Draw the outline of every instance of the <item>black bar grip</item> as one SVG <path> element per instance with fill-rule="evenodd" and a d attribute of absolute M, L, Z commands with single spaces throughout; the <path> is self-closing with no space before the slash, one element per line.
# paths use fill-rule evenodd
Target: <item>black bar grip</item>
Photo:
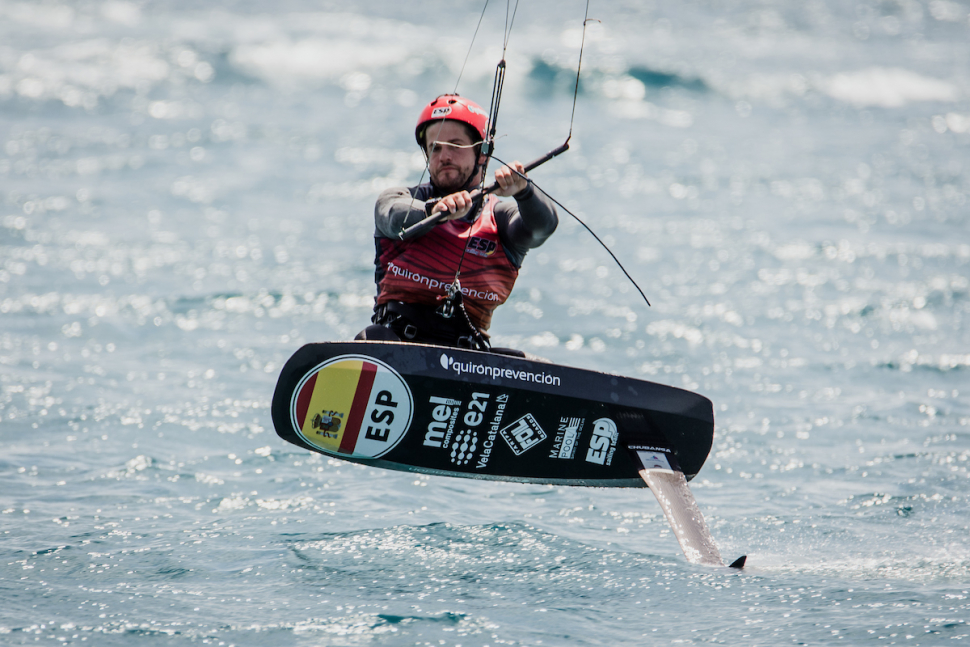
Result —
<path fill-rule="evenodd" d="M 526 173 L 541 165 L 562 153 L 568 150 L 568 142 L 536 159 L 524 166 L 524 170 Z M 500 188 L 498 183 L 493 183 L 480 192 L 486 195 L 492 193 Z M 475 192 L 472 192 L 472 198 L 477 197 Z"/>
<path fill-rule="evenodd" d="M 568 150 L 569 146 L 568 141 L 537 159 L 536 159 L 524 166 L 524 171 L 528 172 Z M 408 235 L 414 231 L 430 224 L 437 224 L 446 214 L 442 212 L 429 216 L 414 224 L 402 230 L 398 237 L 403 240 Z M 473 200 L 483 195 L 487 195 L 494 192 L 500 188 L 496 181 L 482 190 L 476 189 L 469 193 Z M 436 198 L 426 202 L 426 211 L 430 211 L 441 198 Z"/>

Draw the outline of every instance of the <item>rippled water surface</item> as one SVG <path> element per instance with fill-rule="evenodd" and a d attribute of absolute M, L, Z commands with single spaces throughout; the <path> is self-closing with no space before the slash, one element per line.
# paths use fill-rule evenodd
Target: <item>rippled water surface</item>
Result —
<path fill-rule="evenodd" d="M 412 139 L 421 103 L 455 86 L 482 7 L 452 3 L 222 2 L 0 2 L 0 629 L 1 644 L 423 645 L 808 644 L 940 645 L 970 642 L 970 479 L 970 333 L 970 5 L 964 0 L 769 2 L 593 2 L 570 152 L 531 173 L 534 181 L 587 222 L 621 259 L 654 304 L 649 309 L 601 247 L 567 215 L 552 240 L 529 255 L 513 296 L 493 321 L 494 340 L 565 363 L 689 388 L 712 398 L 718 416 L 714 450 L 692 487 L 725 557 L 751 556 L 741 573 L 688 565 L 650 492 L 489 483 L 392 473 L 326 459 L 283 443 L 273 431 L 268 406 L 281 364 L 305 342 L 349 339 L 368 322 L 373 290 L 372 204 L 379 189 L 419 181 L 424 162 Z M 584 4 L 522 0 L 511 33 L 497 153 L 503 159 L 532 159 L 563 142 L 568 131 Z M 457 90 L 486 104 L 503 40 L 505 5 L 488 7 Z"/>

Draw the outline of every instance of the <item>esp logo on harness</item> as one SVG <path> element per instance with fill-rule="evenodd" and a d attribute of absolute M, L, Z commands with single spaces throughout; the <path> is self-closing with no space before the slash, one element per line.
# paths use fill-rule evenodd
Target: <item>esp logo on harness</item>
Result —
<path fill-rule="evenodd" d="M 497 244 L 495 241 L 478 237 L 472 237 L 468 242 L 466 248 L 469 253 L 483 257 L 488 257 L 496 250 Z"/>

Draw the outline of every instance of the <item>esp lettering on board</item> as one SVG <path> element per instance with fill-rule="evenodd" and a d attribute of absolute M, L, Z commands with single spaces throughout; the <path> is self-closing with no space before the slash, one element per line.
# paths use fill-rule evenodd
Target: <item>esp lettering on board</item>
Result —
<path fill-rule="evenodd" d="M 615 423 L 608 418 L 601 418 L 593 422 L 593 428 L 589 446 L 586 457 L 586 461 L 592 463 L 600 465 L 610 465 L 615 450 L 617 437 L 617 428 Z"/>
<path fill-rule="evenodd" d="M 378 392 L 373 406 L 370 412 L 370 421 L 379 426 L 368 425 L 365 435 L 367 439 L 383 442 L 387 442 L 390 434 L 390 428 L 382 425 L 390 425 L 394 419 L 394 409 L 398 408 L 398 403 L 393 400 L 391 391 L 382 390 Z"/>

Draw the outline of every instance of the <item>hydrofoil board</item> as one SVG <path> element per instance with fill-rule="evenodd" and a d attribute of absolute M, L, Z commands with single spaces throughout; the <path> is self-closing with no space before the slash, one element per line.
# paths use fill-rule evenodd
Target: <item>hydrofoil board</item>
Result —
<path fill-rule="evenodd" d="M 291 443 L 329 456 L 376 467 L 447 476 L 577 486 L 614 487 L 652 487 L 677 533 L 677 523 L 691 531 L 691 552 L 677 535 L 691 562 L 722 563 L 686 483 L 698 473 L 711 450 L 714 427 L 713 408 L 709 399 L 688 391 L 651 382 L 494 353 L 407 343 L 359 341 L 309 344 L 299 349 L 283 367 L 273 398 L 272 415 L 277 434 Z M 688 510 L 675 524 L 671 511 Z M 683 487 L 658 485 L 681 480 Z"/>

